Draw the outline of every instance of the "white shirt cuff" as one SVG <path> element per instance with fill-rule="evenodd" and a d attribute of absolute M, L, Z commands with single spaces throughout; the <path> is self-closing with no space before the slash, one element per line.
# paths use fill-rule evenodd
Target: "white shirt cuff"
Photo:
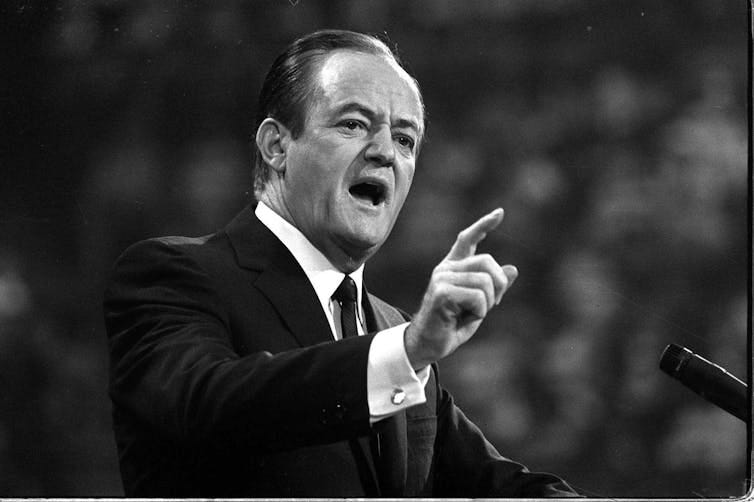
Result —
<path fill-rule="evenodd" d="M 429 378 L 429 365 L 416 373 L 412 368 L 405 351 L 404 340 L 404 333 L 409 323 L 405 323 L 380 332 L 375 335 L 371 344 L 368 356 L 367 381 L 367 394 L 371 424 L 384 419 L 406 408 L 427 402 L 424 388 Z"/>

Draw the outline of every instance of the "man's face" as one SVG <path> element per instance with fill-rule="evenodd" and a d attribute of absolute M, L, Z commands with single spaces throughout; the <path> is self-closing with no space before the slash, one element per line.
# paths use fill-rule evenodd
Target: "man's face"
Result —
<path fill-rule="evenodd" d="M 414 173 L 417 148 L 423 133 L 423 111 L 417 88 L 405 71 L 384 57 L 347 51 L 337 51 L 327 56 L 314 78 L 315 90 L 309 102 L 304 130 L 297 139 L 291 140 L 286 153 L 286 170 L 282 181 L 284 203 L 296 227 L 340 269 L 355 269 L 377 250 L 388 236 L 408 193 Z"/>

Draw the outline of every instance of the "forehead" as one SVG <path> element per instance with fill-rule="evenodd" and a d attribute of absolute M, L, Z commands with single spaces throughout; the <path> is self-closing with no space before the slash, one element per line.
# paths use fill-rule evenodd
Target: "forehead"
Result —
<path fill-rule="evenodd" d="M 413 79 L 393 60 L 383 56 L 343 50 L 330 53 L 322 63 L 315 79 L 321 103 L 335 108 L 350 101 L 356 101 L 373 108 L 380 113 L 384 113 L 392 119 L 408 119 L 416 122 L 419 128 L 423 128 L 423 109 L 418 89 Z"/>

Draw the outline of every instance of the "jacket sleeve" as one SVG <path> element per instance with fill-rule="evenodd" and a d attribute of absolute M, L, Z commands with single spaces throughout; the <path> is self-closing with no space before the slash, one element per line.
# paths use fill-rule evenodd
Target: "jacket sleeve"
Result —
<path fill-rule="evenodd" d="M 186 249 L 167 240 L 151 240 L 132 246 L 118 261 L 105 292 L 104 311 L 110 351 L 110 394 L 116 413 L 162 437 L 183 445 L 207 444 L 220 448 L 241 448 L 262 453 L 333 442 L 369 433 L 369 414 L 366 396 L 366 368 L 371 335 L 277 353 L 257 352 L 241 357 L 232 346 L 228 315 L 209 274 Z"/>
<path fill-rule="evenodd" d="M 436 444 L 438 449 L 436 460 L 435 473 L 436 496 L 447 497 L 529 497 L 533 498 L 550 497 L 581 497 L 570 486 L 557 476 L 545 473 L 531 472 L 521 464 L 501 456 L 494 447 L 454 403 L 450 393 L 438 386 L 438 436 Z"/>

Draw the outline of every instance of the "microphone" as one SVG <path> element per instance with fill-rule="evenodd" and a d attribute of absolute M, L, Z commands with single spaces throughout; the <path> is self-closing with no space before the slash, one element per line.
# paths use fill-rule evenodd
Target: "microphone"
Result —
<path fill-rule="evenodd" d="M 711 362 L 685 348 L 675 344 L 669 344 L 663 352 L 660 362 L 660 369 L 712 403 L 745 422 L 749 420 L 748 395 L 748 385 L 718 365 Z"/>

